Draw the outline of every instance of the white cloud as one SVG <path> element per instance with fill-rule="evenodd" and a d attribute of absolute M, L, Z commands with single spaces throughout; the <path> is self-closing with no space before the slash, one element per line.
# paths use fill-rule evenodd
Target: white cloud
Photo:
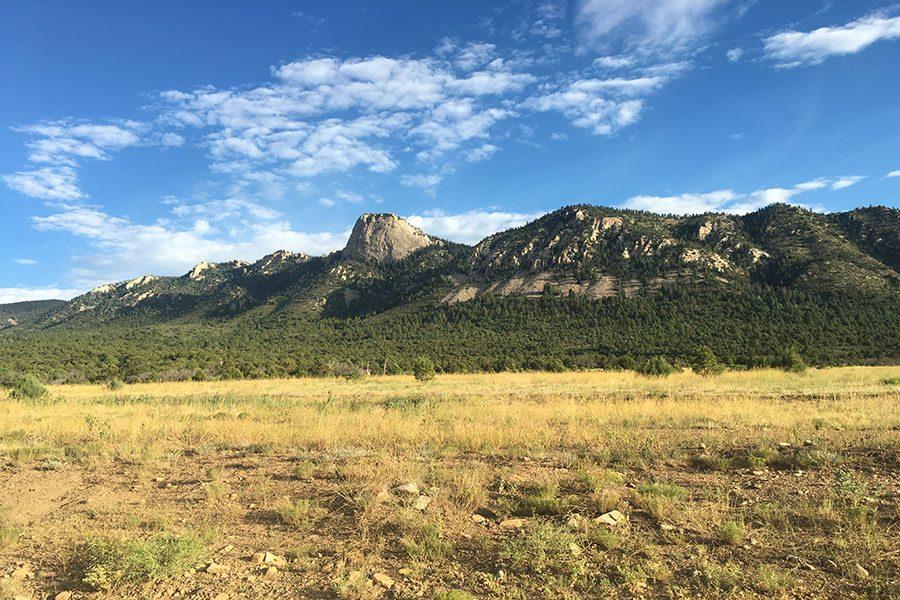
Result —
<path fill-rule="evenodd" d="M 68 300 L 82 293 L 83 289 L 64 288 L 54 287 L 14 287 L 0 288 L 0 304 L 6 304 L 18 302 L 53 299 Z"/>
<path fill-rule="evenodd" d="M 619 55 L 615 56 L 605 56 L 599 57 L 594 60 L 595 65 L 600 68 L 614 70 L 630 67 L 635 65 L 636 61 L 635 57 L 626 55 Z"/>
<path fill-rule="evenodd" d="M 64 232 L 86 239 L 96 252 L 92 255 L 73 257 L 73 262 L 78 265 L 70 275 L 78 286 L 89 287 L 112 280 L 130 278 L 142 273 L 180 275 L 199 261 L 255 260 L 263 255 L 279 249 L 297 250 L 313 254 L 323 254 L 343 247 L 350 231 L 306 233 L 294 230 L 290 224 L 284 221 L 262 218 L 254 214 L 254 208 L 247 208 L 243 217 L 232 223 L 216 224 L 215 220 L 190 218 L 180 223 L 162 220 L 149 224 L 137 223 L 129 219 L 110 215 L 101 209 L 72 205 L 61 205 L 56 213 L 43 217 L 32 217 L 37 230 Z"/>
<path fill-rule="evenodd" d="M 29 171 L 22 171 L 1 176 L 7 186 L 25 195 L 36 198 L 48 200 L 73 200 L 83 198 L 85 194 L 77 187 L 75 170 L 69 166 L 59 166 L 55 167 L 45 167 Z"/>
<path fill-rule="evenodd" d="M 326 208 L 330 208 L 335 206 L 336 204 L 337 203 L 333 200 L 329 198 L 323 197 L 318 200 L 318 203 L 322 206 Z"/>
<path fill-rule="evenodd" d="M 900 170 L 896 170 L 889 172 L 886 176 L 887 178 L 900 177 Z"/>
<path fill-rule="evenodd" d="M 340 199 L 353 204 L 357 204 L 361 203 L 365 200 L 364 196 L 353 192 L 343 191 L 339 191 L 334 194 Z"/>
<path fill-rule="evenodd" d="M 422 214 L 405 217 L 409 222 L 429 234 L 461 243 L 474 244 L 494 233 L 522 225 L 541 216 L 544 213 L 515 213 L 494 211 L 474 210 L 459 214 L 448 214 L 440 210 L 434 210 Z"/>
<path fill-rule="evenodd" d="M 210 86 L 186 92 L 171 90 L 160 95 L 167 105 L 164 120 L 177 125 L 208 129 L 207 142 L 215 171 L 236 175 L 264 167 L 289 177 L 306 178 L 329 172 L 344 172 L 361 166 L 375 173 L 389 173 L 398 166 L 398 152 L 411 152 L 422 160 L 433 161 L 475 139 L 487 139 L 496 122 L 516 115 L 503 105 L 538 79 L 534 75 L 517 70 L 498 54 L 494 45 L 481 42 L 459 46 L 454 40 L 444 40 L 437 51 L 439 58 L 420 58 L 375 56 L 363 58 L 316 57 L 297 60 L 272 69 L 274 82 L 251 89 L 218 90 Z"/>
<path fill-rule="evenodd" d="M 840 56 L 858 53 L 878 41 L 900 38 L 900 17 L 889 18 L 881 14 L 876 13 L 837 27 L 824 27 L 808 32 L 804 32 L 789 30 L 772 35 L 763 40 L 765 56 L 780 68 L 791 68 L 819 64 L 833 56 Z"/>
<path fill-rule="evenodd" d="M 54 121 L 14 128 L 15 131 L 27 134 L 33 138 L 27 144 L 29 151 L 28 160 L 36 165 L 34 169 L 3 175 L 3 179 L 7 186 L 25 195 L 46 200 L 72 200 L 86 197 L 76 184 L 76 169 L 81 159 L 109 160 L 111 153 L 140 143 L 138 133 L 143 124 L 131 121 L 122 121 L 116 124 L 96 124 L 65 121 Z"/>
<path fill-rule="evenodd" d="M 432 174 L 418 174 L 414 175 L 405 175 L 401 177 L 400 182 L 403 186 L 410 187 L 417 187 L 427 191 L 433 193 L 435 187 L 441 182 L 442 178 L 440 175 Z"/>
<path fill-rule="evenodd" d="M 181 135 L 170 132 L 166 132 L 160 139 L 160 144 L 165 147 L 176 147 L 180 146 L 184 144 L 185 140 Z"/>
<path fill-rule="evenodd" d="M 826 178 L 817 178 L 819 179 L 812 180 L 798 184 L 794 187 L 803 191 L 808 191 L 821 189 L 825 188 L 829 186 L 829 180 Z"/>
<path fill-rule="evenodd" d="M 627 208 L 670 214 L 697 214 L 709 212 L 723 212 L 735 214 L 745 214 L 774 203 L 788 203 L 800 206 L 807 206 L 793 201 L 796 196 L 812 191 L 828 188 L 837 190 L 852 184 L 845 183 L 851 179 L 854 183 L 863 177 L 855 176 L 832 179 L 828 178 L 820 178 L 800 183 L 788 188 L 778 187 L 763 188 L 749 193 L 738 193 L 728 189 L 699 194 L 684 194 L 673 196 L 655 196 L 645 195 L 635 196 L 626 200 L 623 206 Z"/>
<path fill-rule="evenodd" d="M 581 0 L 576 15 L 575 22 L 580 31 L 582 43 L 589 48 L 608 50 L 617 46 L 644 54 L 670 54 L 682 51 L 698 42 L 706 35 L 712 26 L 716 9 L 726 4 L 726 0 L 664 0 L 646 1 L 624 0 Z"/>
<path fill-rule="evenodd" d="M 841 177 L 832 182 L 831 186 L 833 190 L 838 190 L 846 188 L 851 186 L 855 184 L 865 178 L 865 176 L 860 176 L 847 176 Z"/>
<path fill-rule="evenodd" d="M 528 100 L 525 106 L 540 111 L 558 111 L 570 119 L 575 126 L 590 129 L 597 135 L 608 135 L 638 121 L 644 103 L 643 99 L 635 97 L 651 92 L 661 86 L 665 80 L 663 76 L 651 77 L 578 80 L 562 88 Z"/>
<path fill-rule="evenodd" d="M 476 148 L 469 152 L 466 156 L 466 160 L 471 163 L 476 163 L 487 159 L 495 154 L 499 149 L 498 147 L 492 144 L 484 144 Z"/>
<path fill-rule="evenodd" d="M 737 62 L 740 60 L 744 53 L 743 49 L 739 48 L 734 48 L 727 51 L 726 54 L 727 59 L 731 62 Z"/>
<path fill-rule="evenodd" d="M 20 265 L 34 265 L 38 264 L 38 261 L 28 258 L 16 258 L 12 261 Z"/>

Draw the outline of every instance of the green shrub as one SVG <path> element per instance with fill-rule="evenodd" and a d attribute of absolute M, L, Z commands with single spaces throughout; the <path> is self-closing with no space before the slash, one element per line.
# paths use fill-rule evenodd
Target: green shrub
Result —
<path fill-rule="evenodd" d="M 161 536 L 148 539 L 137 539 L 122 541 L 113 541 L 99 538 L 89 539 L 77 548 L 75 560 L 80 570 L 80 578 L 83 584 L 97 590 L 110 590 L 124 584 L 131 584 L 159 580 L 183 571 L 199 560 L 203 552 L 203 545 L 199 538 L 191 536 Z"/>
<path fill-rule="evenodd" d="M 36 399 L 44 397 L 48 394 L 48 390 L 38 378 L 32 374 L 25 374 L 16 384 L 11 393 L 11 397 L 18 399 Z"/>
<path fill-rule="evenodd" d="M 672 365 L 663 356 L 653 356 L 637 368 L 637 372 L 644 375 L 659 377 L 665 377 L 678 371 L 678 369 Z"/>
<path fill-rule="evenodd" d="M 312 528 L 322 511 L 318 505 L 314 500 L 306 499 L 299 499 L 295 501 L 285 501 L 277 507 L 277 511 L 280 521 L 286 525 L 299 530 Z"/>
<path fill-rule="evenodd" d="M 413 361 L 412 368 L 415 379 L 419 381 L 428 381 L 434 379 L 435 375 L 435 366 L 432 360 L 426 356 L 420 356 Z"/>
<path fill-rule="evenodd" d="M 116 391 L 121 389 L 126 385 L 121 379 L 115 378 L 111 380 L 106 384 L 107 389 L 111 391 Z"/>
<path fill-rule="evenodd" d="M 529 573 L 539 577 L 559 576 L 575 580 L 586 573 L 586 561 L 581 554 L 573 551 L 577 546 L 575 536 L 549 523 L 539 523 L 531 527 L 522 535 L 509 539 L 502 548 L 500 553 L 501 557 L 515 573 Z"/>
<path fill-rule="evenodd" d="M 690 361 L 690 367 L 695 373 L 706 376 L 713 375 L 718 375 L 725 371 L 725 366 L 721 364 L 711 348 L 705 345 L 699 347 Z"/>
<path fill-rule="evenodd" d="M 786 372 L 799 373 L 806 372 L 807 366 L 801 355 L 795 348 L 791 348 L 783 353 L 779 360 L 779 367 Z"/>
<path fill-rule="evenodd" d="M 717 532 L 718 538 L 724 543 L 732 545 L 738 545 L 746 538 L 746 529 L 743 523 L 736 521 L 723 521 L 719 526 Z"/>

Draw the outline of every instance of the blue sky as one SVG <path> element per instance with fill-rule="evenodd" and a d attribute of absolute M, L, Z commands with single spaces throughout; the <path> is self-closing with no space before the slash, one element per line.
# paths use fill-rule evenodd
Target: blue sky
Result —
<path fill-rule="evenodd" d="M 103 282 L 150 274 L 181 274 L 200 260 L 254 259 L 280 248 L 318 254 L 341 248 L 358 213 L 397 212 L 434 235 L 469 243 L 566 204 L 583 202 L 664 212 L 747 211 L 781 200 L 828 212 L 877 203 L 897 207 L 900 187 L 900 5 L 882 1 L 622 0 L 403 1 L 127 2 L 6 1 L 0 7 L 0 197 L 0 301 L 71 296 Z"/>

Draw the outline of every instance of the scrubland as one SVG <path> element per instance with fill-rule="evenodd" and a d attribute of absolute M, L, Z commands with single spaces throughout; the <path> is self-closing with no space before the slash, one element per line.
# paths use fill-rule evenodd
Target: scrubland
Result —
<path fill-rule="evenodd" d="M 414 598 L 897 597 L 900 593 L 900 367 L 847 367 L 792 373 L 762 369 L 703 377 L 687 371 L 661 379 L 628 372 L 530 373 L 440 376 L 426 383 L 402 376 L 354 380 L 310 379 L 134 384 L 112 390 L 104 386 L 55 386 L 42 398 L 27 400 L 0 395 L 0 598 Z"/>

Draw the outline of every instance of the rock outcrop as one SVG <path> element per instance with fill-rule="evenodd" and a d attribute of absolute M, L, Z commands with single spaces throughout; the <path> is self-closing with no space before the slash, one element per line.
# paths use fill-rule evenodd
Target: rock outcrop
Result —
<path fill-rule="evenodd" d="M 439 242 L 396 215 L 383 213 L 377 214 L 367 213 L 360 216 L 342 253 L 343 257 L 364 262 L 387 263 L 403 259 L 419 249 L 439 243 Z"/>

